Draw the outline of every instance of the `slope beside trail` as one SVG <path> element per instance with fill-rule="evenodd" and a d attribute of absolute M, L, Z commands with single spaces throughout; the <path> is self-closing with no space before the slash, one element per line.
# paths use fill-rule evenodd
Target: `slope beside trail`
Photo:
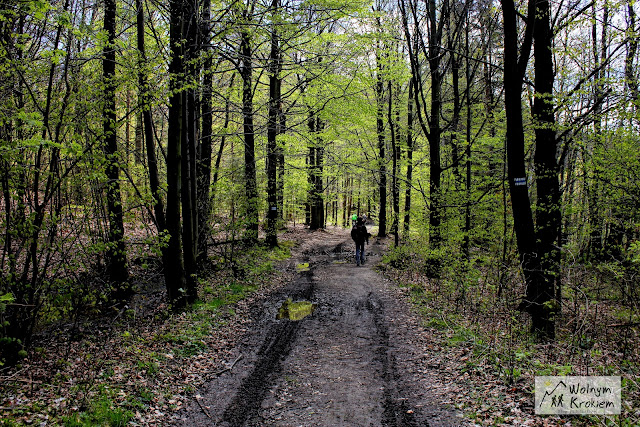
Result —
<path fill-rule="evenodd" d="M 255 318 L 243 341 L 233 351 L 235 364 L 203 387 L 181 415 L 177 424 L 187 426 L 433 426 L 464 425 L 460 416 L 437 402 L 438 379 L 430 377 L 424 362 L 427 356 L 414 327 L 416 321 L 397 289 L 373 269 L 384 247 L 372 240 L 366 248 L 368 256 L 366 264 L 358 268 L 353 261 L 353 245 L 347 230 L 334 229 L 310 233 L 284 267 L 297 272 L 293 281 L 254 306 L 251 311 Z M 312 314 L 298 321 L 277 318 L 278 310 L 288 298 L 312 302 L 317 305 Z"/>

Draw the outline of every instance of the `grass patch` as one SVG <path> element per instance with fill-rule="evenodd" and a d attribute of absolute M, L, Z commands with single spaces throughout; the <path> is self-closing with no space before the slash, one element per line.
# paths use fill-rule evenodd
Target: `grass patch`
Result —
<path fill-rule="evenodd" d="M 117 406 L 112 399 L 104 395 L 100 395 L 89 405 L 89 409 L 85 411 L 80 411 L 63 417 L 62 422 L 65 427 L 86 427 L 98 426 L 125 427 L 134 416 L 131 410 Z"/>

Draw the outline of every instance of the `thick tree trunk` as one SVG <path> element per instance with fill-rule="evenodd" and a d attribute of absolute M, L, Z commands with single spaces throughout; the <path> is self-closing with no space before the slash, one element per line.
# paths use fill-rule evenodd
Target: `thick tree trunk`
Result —
<path fill-rule="evenodd" d="M 197 114 L 198 106 L 196 90 L 193 86 L 199 79 L 199 70 L 195 61 L 198 55 L 198 29 L 196 19 L 197 11 L 193 2 L 185 2 L 185 14 L 186 26 L 184 35 L 185 41 L 185 56 L 184 69 L 186 78 L 191 84 L 183 92 L 182 114 L 184 118 L 182 130 L 182 184 L 181 191 L 183 251 L 186 281 L 186 294 L 187 302 L 193 302 L 197 297 L 197 257 L 198 237 L 197 176 L 196 172 L 197 162 L 197 151 L 198 123 Z"/>
<path fill-rule="evenodd" d="M 509 185 L 513 210 L 514 226 L 519 254 L 527 287 L 526 297 L 519 307 L 532 315 L 532 329 L 542 339 L 553 337 L 553 322 L 550 318 L 547 301 L 553 300 L 553 293 L 548 297 L 541 262 L 541 254 L 538 250 L 531 206 L 528 193 L 525 163 L 524 133 L 521 102 L 522 83 L 531 45 L 531 38 L 534 18 L 527 25 L 521 52 L 518 60 L 516 17 L 515 6 L 513 0 L 502 0 L 504 23 L 504 69 L 505 103 L 507 118 L 507 156 Z M 535 0 L 529 3 L 529 17 L 533 17 L 538 12 L 535 8 Z"/>
<path fill-rule="evenodd" d="M 323 165 L 324 149 L 322 146 L 322 140 L 319 134 L 323 128 L 323 124 L 320 118 L 311 110 L 308 121 L 311 143 L 309 147 L 308 165 L 309 181 L 308 207 L 309 223 L 310 229 L 315 230 L 322 228 L 324 225 L 324 202 L 323 193 L 324 189 L 323 170 Z"/>
<path fill-rule="evenodd" d="M 536 4 L 534 34 L 535 80 L 535 96 L 533 108 L 536 141 L 535 162 L 537 199 L 536 216 L 536 229 L 538 261 L 541 267 L 540 280 L 534 285 L 529 285 L 527 291 L 527 300 L 533 302 L 530 312 L 532 316 L 532 328 L 546 338 L 553 339 L 555 335 L 554 317 L 556 310 L 551 303 L 555 300 L 555 290 L 560 278 L 560 257 L 559 242 L 561 222 L 559 181 L 558 180 L 559 168 L 556 156 L 557 144 L 555 133 L 555 126 L 553 94 L 553 83 L 554 79 L 552 49 L 552 31 L 550 27 L 550 3 L 546 0 L 537 0 Z"/>
<path fill-rule="evenodd" d="M 431 103 L 428 140 L 430 158 L 429 162 L 430 180 L 430 244 L 435 248 L 439 248 L 441 241 L 441 175 L 442 171 L 440 155 L 441 131 L 440 127 L 442 71 L 440 69 L 440 50 L 439 46 L 442 36 L 436 17 L 436 0 L 429 0 L 430 39 L 429 44 L 429 65 L 431 77 Z"/>
<path fill-rule="evenodd" d="M 103 75 L 105 86 L 105 99 L 103 113 L 103 127 L 104 143 L 103 147 L 106 161 L 107 191 L 107 200 L 109 231 L 107 250 L 107 272 L 109 280 L 114 287 L 113 296 L 117 299 L 125 299 L 131 292 L 131 287 L 125 283 L 128 279 L 128 273 L 124 237 L 123 214 L 119 180 L 120 173 L 117 142 L 116 125 L 115 43 L 116 39 L 116 0 L 105 0 L 104 29 L 107 34 L 107 42 L 104 48 Z"/>

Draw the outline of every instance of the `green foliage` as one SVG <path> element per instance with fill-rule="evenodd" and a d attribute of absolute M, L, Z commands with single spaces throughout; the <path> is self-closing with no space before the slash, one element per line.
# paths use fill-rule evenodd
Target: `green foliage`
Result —
<path fill-rule="evenodd" d="M 67 416 L 62 419 L 63 425 L 70 427 L 98 426 L 125 427 L 134 416 L 131 410 L 118 407 L 112 399 L 107 395 L 110 393 L 106 393 L 98 397 L 89 405 L 89 409 L 85 411 L 81 411 Z"/>

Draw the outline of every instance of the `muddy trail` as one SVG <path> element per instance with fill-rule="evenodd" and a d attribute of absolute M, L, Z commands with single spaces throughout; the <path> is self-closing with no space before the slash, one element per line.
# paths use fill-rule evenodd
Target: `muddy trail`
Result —
<path fill-rule="evenodd" d="M 254 320 L 242 343 L 234 349 L 234 358 L 229 361 L 228 369 L 203 387 L 181 415 L 177 425 L 192 426 L 445 426 L 463 425 L 461 417 L 432 400 L 424 375 L 417 375 L 421 351 L 413 344 L 412 329 L 403 321 L 409 309 L 397 296 L 397 291 L 373 268 L 381 255 L 383 246 L 374 242 L 366 247 L 368 261 L 358 268 L 353 261 L 353 244 L 346 231 L 314 233 L 316 237 L 304 242 L 284 268 L 296 270 L 295 280 L 253 307 Z"/>

